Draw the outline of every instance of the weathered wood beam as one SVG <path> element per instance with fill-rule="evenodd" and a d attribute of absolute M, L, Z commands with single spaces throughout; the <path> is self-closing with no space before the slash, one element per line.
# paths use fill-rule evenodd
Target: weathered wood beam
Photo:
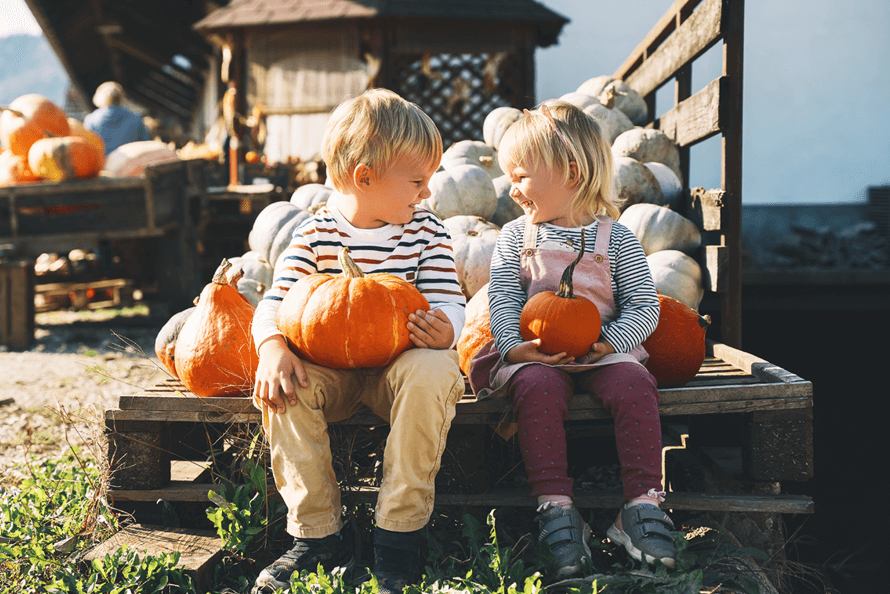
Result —
<path fill-rule="evenodd" d="M 710 48 L 721 37 L 721 29 L 723 0 L 705 0 L 696 11 L 655 49 L 644 58 L 641 63 L 624 77 L 625 82 L 640 94 L 645 96 L 660 87 L 680 69 Z"/>
<path fill-rule="evenodd" d="M 680 103 L 656 120 L 653 127 L 658 128 L 677 143 L 679 147 L 688 147 L 720 133 L 726 125 L 725 109 L 721 109 L 721 105 L 728 103 L 729 88 L 730 80 L 726 77 L 721 77 L 711 82 L 703 89 Z"/>

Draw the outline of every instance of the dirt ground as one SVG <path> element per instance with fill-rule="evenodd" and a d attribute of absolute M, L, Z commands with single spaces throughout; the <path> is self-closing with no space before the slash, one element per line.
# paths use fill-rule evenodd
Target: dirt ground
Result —
<path fill-rule="evenodd" d="M 0 481 L 13 480 L 26 473 L 29 461 L 38 461 L 57 456 L 73 445 L 94 448 L 97 455 L 101 450 L 102 421 L 105 409 L 115 406 L 115 397 L 151 386 L 167 376 L 154 353 L 155 338 L 164 320 L 152 319 L 144 306 L 126 310 L 66 311 L 37 314 L 35 340 L 27 351 L 7 351 L 0 347 Z"/>

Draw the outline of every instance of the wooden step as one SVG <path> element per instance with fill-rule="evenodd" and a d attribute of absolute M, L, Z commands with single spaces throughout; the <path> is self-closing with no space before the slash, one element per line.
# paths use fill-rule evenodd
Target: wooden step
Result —
<path fill-rule="evenodd" d="M 132 524 L 91 549 L 82 560 L 87 563 L 95 559 L 100 559 L 126 545 L 132 546 L 142 557 L 146 555 L 155 556 L 165 553 L 180 552 L 178 567 L 184 568 L 192 578 L 199 592 L 203 592 L 211 585 L 212 571 L 215 564 L 223 555 L 223 544 L 215 531 L 165 527 L 145 524 Z"/>

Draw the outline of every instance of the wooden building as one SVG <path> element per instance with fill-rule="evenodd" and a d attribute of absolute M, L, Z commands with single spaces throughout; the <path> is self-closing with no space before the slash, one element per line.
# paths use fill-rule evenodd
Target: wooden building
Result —
<path fill-rule="evenodd" d="M 221 78 L 226 84 L 235 86 L 236 112 L 248 115 L 256 106 L 263 106 L 268 134 L 263 151 L 271 161 L 282 161 L 290 157 L 312 158 L 320 152 L 322 133 L 330 112 L 340 101 L 374 86 L 388 88 L 418 104 L 433 118 L 442 133 L 445 146 L 462 139 L 482 139 L 483 118 L 496 106 L 532 107 L 534 103 L 534 49 L 554 44 L 567 19 L 532 0 L 444 0 L 433 2 L 402 0 L 331 0 L 323 3 L 306 0 L 234 0 L 196 23 L 195 28 L 222 48 Z"/>

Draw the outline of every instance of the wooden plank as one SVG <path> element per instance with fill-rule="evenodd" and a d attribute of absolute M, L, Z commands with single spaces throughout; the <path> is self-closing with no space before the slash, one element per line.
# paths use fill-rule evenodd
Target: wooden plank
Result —
<path fill-rule="evenodd" d="M 726 292 L 729 286 L 729 264 L 730 252 L 727 246 L 719 245 L 707 245 L 700 256 L 699 265 L 701 266 L 703 278 L 702 281 L 705 288 L 710 291 L 717 293 L 722 293 Z"/>
<path fill-rule="evenodd" d="M 706 139 L 722 131 L 721 111 L 721 103 L 725 98 L 728 92 L 729 78 L 721 77 L 711 82 L 703 89 L 677 105 L 659 118 L 654 125 L 677 143 L 681 147 L 688 147 Z"/>
<path fill-rule="evenodd" d="M 259 414 L 259 410 L 254 407 L 250 397 L 202 398 L 194 395 L 184 389 L 181 396 L 171 394 L 167 396 L 156 395 L 125 395 L 119 397 L 118 407 L 123 410 L 145 410 L 191 412 L 234 413 L 250 413 Z"/>
<path fill-rule="evenodd" d="M 717 189 L 706 190 L 702 187 L 690 188 L 689 214 L 689 218 L 701 229 L 705 231 L 720 231 L 722 228 L 722 218 L 725 191 Z"/>
<path fill-rule="evenodd" d="M 180 552 L 178 567 L 183 568 L 192 578 L 199 591 L 204 592 L 211 584 L 213 568 L 223 555 L 224 549 L 222 541 L 214 530 L 199 530 L 156 526 L 145 524 L 132 524 L 91 549 L 82 560 L 87 564 L 96 559 L 100 559 L 124 546 L 128 545 L 140 552 L 140 556 L 147 555 L 156 556 L 165 553 Z"/>
<path fill-rule="evenodd" d="M 624 77 L 625 82 L 640 94 L 644 96 L 657 89 L 680 69 L 710 48 L 721 37 L 721 27 L 723 0 L 704 0 L 683 24 L 670 35 L 653 51 L 648 53 L 640 65 Z"/>
<path fill-rule="evenodd" d="M 666 11 L 624 62 L 612 76 L 623 79 L 639 65 L 645 57 L 653 51 L 671 33 L 676 29 L 678 24 L 692 12 L 702 0 L 676 0 Z"/>
<path fill-rule="evenodd" d="M 669 492 L 666 497 L 665 509 L 688 510 L 794 513 L 814 513 L 814 504 L 811 498 L 798 495 L 717 494 Z M 208 501 L 207 496 L 209 491 L 221 492 L 221 486 L 214 484 L 194 484 L 182 482 L 173 482 L 167 488 L 152 490 L 109 490 L 108 495 L 114 502 L 155 501 L 160 497 L 172 502 L 181 501 Z M 435 505 L 481 506 L 490 507 L 507 506 L 526 507 L 534 504 L 526 488 L 520 489 L 492 489 L 485 493 L 475 494 L 451 493 L 436 493 Z M 588 491 L 576 489 L 574 495 L 577 506 L 584 508 L 617 508 L 622 504 L 623 496 L 619 493 L 600 491 Z M 343 499 L 371 503 L 376 501 L 377 489 L 373 487 L 365 487 L 358 489 L 345 490 L 342 494 Z M 277 493 L 271 496 L 278 497 Z"/>
<path fill-rule="evenodd" d="M 91 178 L 54 182 L 46 181 L 36 184 L 13 186 L 9 186 L 2 189 L 2 194 L 18 197 L 48 195 L 60 195 L 68 193 L 82 193 L 105 192 L 112 190 L 118 190 L 139 189 L 143 187 L 144 179 L 137 177 L 124 178 L 112 177 L 97 177 Z"/>
<path fill-rule="evenodd" d="M 130 410 L 110 409 L 105 411 L 106 424 L 110 423 L 136 421 L 160 422 L 173 421 L 228 424 L 235 423 L 261 423 L 261 416 L 258 410 L 248 413 L 223 413 L 211 411 L 203 412 L 193 411 L 189 412 L 165 410 Z"/>
<path fill-rule="evenodd" d="M 716 356 L 766 382 L 797 384 L 806 384 L 811 387 L 811 383 L 794 374 L 751 354 L 732 347 L 723 343 L 707 340 L 706 344 L 707 352 Z"/>
<path fill-rule="evenodd" d="M 35 321 L 35 309 L 34 294 L 35 280 L 34 263 L 31 259 L 5 262 L 0 265 L 0 343 L 13 350 L 26 350 L 34 339 Z"/>

